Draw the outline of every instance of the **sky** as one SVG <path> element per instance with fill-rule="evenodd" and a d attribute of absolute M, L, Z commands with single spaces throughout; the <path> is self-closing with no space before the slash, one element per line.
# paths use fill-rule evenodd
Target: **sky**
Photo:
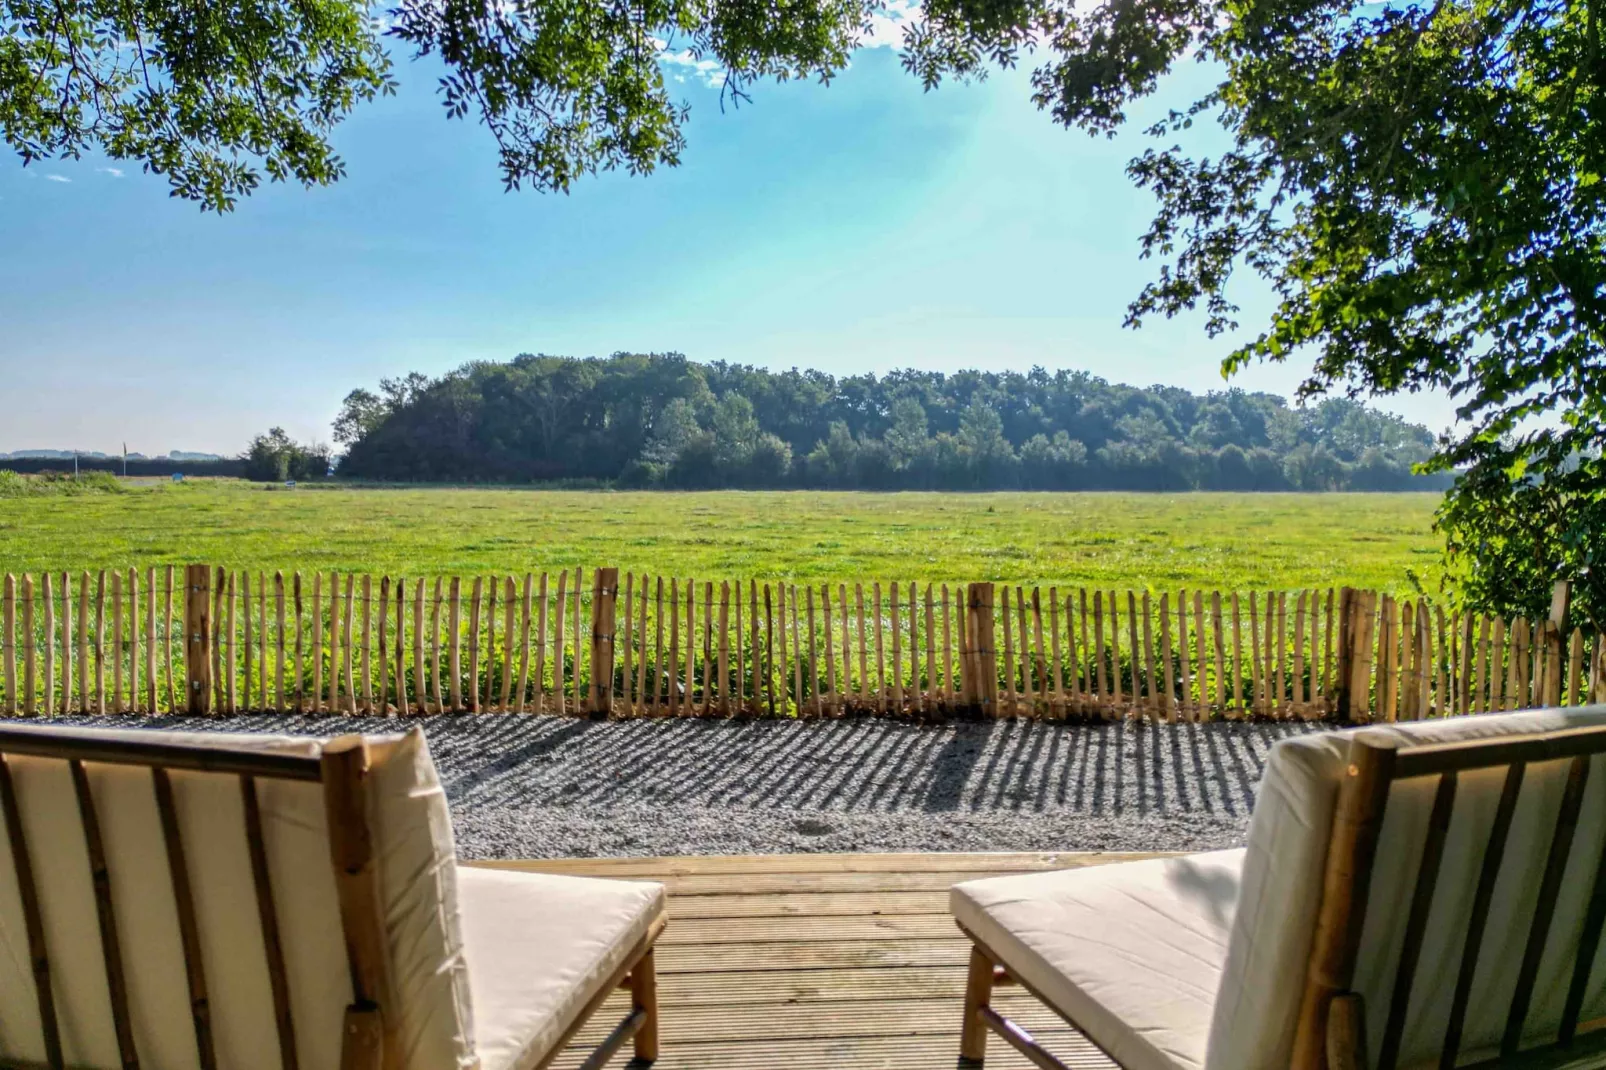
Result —
<path fill-rule="evenodd" d="M 85 159 L 21 166 L 15 156 L 0 157 L 0 380 L 7 396 L 0 451 L 36 448 L 239 453 L 254 433 L 279 425 L 298 438 L 328 441 L 330 423 L 347 391 L 414 370 L 437 376 L 469 360 L 506 360 L 524 351 L 577 356 L 677 351 L 691 358 L 855 374 L 912 366 L 936 371 L 1082 368 L 1112 381 L 1223 390 L 1220 363 L 1233 339 L 1207 339 L 1199 315 L 1122 329 L 1124 308 L 1156 268 L 1139 257 L 1139 241 L 1155 205 L 1124 176 L 1125 162 L 1148 142 L 1135 129 L 1111 141 L 1060 128 L 1033 106 L 1024 70 L 926 93 L 886 46 L 863 49 L 832 84 L 759 84 L 750 103 L 724 110 L 707 74 L 685 64 L 668 68 L 692 110 L 682 166 L 639 178 L 617 172 L 581 181 L 569 195 L 502 191 L 492 139 L 478 124 L 446 119 L 435 91 L 435 69 L 398 55 L 399 94 L 363 106 L 334 133 L 348 176 L 330 188 L 268 185 L 223 217 L 167 197 L 166 182 L 127 163 Z M 1232 385 L 1290 394 L 1305 370 L 1298 364 L 1249 368 Z M 1146 113 L 1191 101 L 1211 73 L 1192 64 L 1166 82 Z M 1383 406 L 1439 431 L 1451 421 L 1446 399 L 1415 395 Z M 1250 284 L 1239 293 L 1248 326 L 1270 308 L 1266 290 Z"/>

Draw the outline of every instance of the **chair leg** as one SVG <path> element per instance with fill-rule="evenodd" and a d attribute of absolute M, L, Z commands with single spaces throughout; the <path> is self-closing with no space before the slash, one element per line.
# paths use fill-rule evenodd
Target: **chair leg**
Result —
<path fill-rule="evenodd" d="M 633 968 L 630 977 L 630 987 L 634 1008 L 646 1011 L 646 1017 L 633 1039 L 635 1059 L 642 1062 L 651 1062 L 657 1059 L 659 1054 L 658 1007 L 654 949 L 649 949 Z"/>
<path fill-rule="evenodd" d="M 989 1004 L 994 981 L 994 964 L 979 947 L 972 946 L 966 989 L 960 1051 L 961 1059 L 980 1063 L 985 1059 L 988 1028 L 980 1012 L 981 1008 Z"/>
<path fill-rule="evenodd" d="M 340 1070 L 380 1070 L 385 1061 L 385 1053 L 383 1020 L 378 1008 L 369 1004 L 348 1006 L 345 1013 Z"/>
<path fill-rule="evenodd" d="M 1332 1070 L 1367 1070 L 1368 1052 L 1365 1035 L 1364 1003 L 1360 994 L 1344 993 L 1333 998 L 1329 1008 L 1327 1042 L 1328 1067 Z"/>

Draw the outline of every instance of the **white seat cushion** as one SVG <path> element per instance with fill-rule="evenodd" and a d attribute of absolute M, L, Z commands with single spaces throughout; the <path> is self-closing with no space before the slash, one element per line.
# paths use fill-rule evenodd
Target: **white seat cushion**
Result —
<path fill-rule="evenodd" d="M 1209 1043 L 1209 1070 L 1283 1070 L 1288 1066 L 1321 894 L 1323 871 L 1338 790 L 1346 765 L 1353 730 L 1291 738 L 1274 747 L 1262 779 L 1252 820 L 1239 902 Z M 1442 1041 L 1489 829 L 1507 771 L 1504 767 L 1461 774 L 1402 1041 L 1400 1065 L 1435 1060 Z M 1467 1013 L 1464 1052 L 1499 1043 L 1526 940 L 1569 761 L 1533 762 L 1527 770 L 1496 886 Z M 1391 791 L 1378 844 L 1354 985 L 1366 1002 L 1368 1039 L 1374 1059 L 1381 1043 L 1408 912 L 1437 783 L 1432 777 L 1397 783 Z M 1568 941 L 1576 939 L 1601 853 L 1606 816 L 1606 756 L 1592 759 L 1578 827 L 1527 1020 L 1530 1036 L 1553 1035 L 1565 999 L 1573 958 Z M 1606 724 L 1606 706 L 1593 706 L 1372 726 L 1405 746 L 1503 737 Z M 1597 958 L 1584 1006 L 1586 1020 L 1606 1014 L 1605 948 Z"/>
<path fill-rule="evenodd" d="M 374 762 L 368 786 L 384 923 L 395 988 L 386 1000 L 398 1009 L 399 1065 L 409 1070 L 446 1070 L 474 1065 L 469 989 L 458 930 L 451 814 L 421 731 L 404 736 L 369 737 Z M 271 1070 L 282 1065 L 245 826 L 240 779 L 235 775 L 185 771 L 170 774 L 193 894 L 218 1064 L 239 1070 Z M 197 1058 L 178 919 L 151 771 L 141 766 L 85 763 L 102 833 L 127 982 L 134 1043 L 145 1066 L 194 1066 Z M 69 1065 L 106 1069 L 120 1065 L 86 844 L 69 767 L 65 760 L 8 755 L 39 897 L 64 1052 Z M 343 1011 L 352 998 L 320 784 L 259 777 L 255 784 L 289 987 L 299 1065 L 308 1070 L 333 1070 L 340 1065 Z M 23 915 L 9 839 L 0 833 L 0 1062 L 43 1063 L 44 1051 Z M 325 741 L 307 737 L 9 726 L 45 735 L 218 747 L 319 758 Z"/>
<path fill-rule="evenodd" d="M 483 1070 L 526 1070 L 539 1064 L 555 1047 L 588 1004 L 665 911 L 665 891 L 661 884 L 517 872 L 465 866 L 458 870 L 458 887 L 469 979 L 474 1003 L 475 1044 Z"/>
<path fill-rule="evenodd" d="M 1235 909 L 1244 851 L 1240 850 L 972 881 L 953 886 L 950 906 L 957 921 L 1002 959 L 1000 963 L 1129 1070 L 1199 1070 L 1204 1066 L 1209 1027 Z"/>

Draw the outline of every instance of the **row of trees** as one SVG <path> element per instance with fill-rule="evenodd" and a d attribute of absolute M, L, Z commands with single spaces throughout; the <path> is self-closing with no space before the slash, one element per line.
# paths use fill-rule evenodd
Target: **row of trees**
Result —
<path fill-rule="evenodd" d="M 1444 487 L 1448 478 L 1413 475 L 1411 467 L 1431 455 L 1434 440 L 1426 429 L 1342 398 L 1295 410 L 1280 396 L 1234 390 L 1200 396 L 1175 387 L 1136 388 L 1107 382 L 1081 371 L 943 374 L 911 370 L 838 379 L 819 371 L 776 371 L 726 363 L 698 364 L 678 355 L 621 354 L 591 359 L 522 355 L 508 363 L 474 362 L 435 380 L 416 374 L 349 394 L 333 430 L 347 450 L 341 474 L 379 480 L 516 482 L 573 479 L 680 488 L 801 486 L 858 489 L 1394 490 Z"/>

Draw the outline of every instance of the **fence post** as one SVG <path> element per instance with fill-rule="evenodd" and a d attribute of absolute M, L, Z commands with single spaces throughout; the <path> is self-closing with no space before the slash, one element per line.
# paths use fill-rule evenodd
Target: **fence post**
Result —
<path fill-rule="evenodd" d="M 616 610 L 616 601 L 618 586 L 618 568 L 599 568 L 594 571 L 592 608 L 591 671 L 588 693 L 588 712 L 594 717 L 606 718 L 611 712 L 614 698 L 614 681 Z"/>
<path fill-rule="evenodd" d="M 998 701 L 999 683 L 998 657 L 996 645 L 994 603 L 995 585 L 990 582 L 981 585 L 981 596 L 978 612 L 979 629 L 978 634 L 979 676 L 983 716 L 994 717 L 1002 715 Z"/>
<path fill-rule="evenodd" d="M 997 690 L 996 653 L 994 649 L 993 584 L 989 582 L 969 583 L 967 590 L 967 605 L 961 663 L 963 699 L 966 706 L 983 717 L 997 716 Z"/>
<path fill-rule="evenodd" d="M 1570 587 L 1567 581 L 1563 580 L 1555 583 L 1553 587 L 1549 619 L 1560 630 L 1566 630 L 1566 624 L 1570 608 Z"/>
<path fill-rule="evenodd" d="M 1606 634 L 1597 633 L 1594 639 L 1592 663 L 1590 671 L 1590 703 L 1606 703 Z"/>
<path fill-rule="evenodd" d="M 1398 667 L 1396 661 L 1398 649 L 1398 631 L 1397 604 L 1391 595 L 1383 594 L 1380 598 L 1380 610 L 1378 618 L 1376 650 L 1376 700 L 1372 720 L 1383 721 L 1396 721 L 1396 702 L 1398 695 Z"/>
<path fill-rule="evenodd" d="M 1374 635 L 1373 618 L 1377 595 L 1373 592 L 1361 591 L 1346 587 L 1340 590 L 1340 627 L 1338 677 L 1338 712 L 1343 720 L 1352 723 L 1371 721 L 1371 702 Z"/>
<path fill-rule="evenodd" d="M 1351 684 L 1352 720 L 1368 722 L 1374 719 L 1372 703 L 1374 661 L 1379 639 L 1377 622 L 1378 593 L 1371 591 L 1358 591 L 1353 601 L 1356 611 L 1356 618 L 1350 630 L 1355 644 L 1352 659 L 1353 678 Z M 1381 668 L 1379 668 L 1377 695 L 1380 706 L 1383 695 Z"/>
<path fill-rule="evenodd" d="M 190 715 L 204 716 L 211 712 L 212 688 L 212 639 L 211 618 L 212 570 L 209 565 L 186 565 L 184 622 L 187 710 Z"/>
<path fill-rule="evenodd" d="M 1562 670 L 1563 662 L 1562 650 L 1566 623 L 1570 607 L 1570 589 L 1567 581 L 1558 581 L 1553 588 L 1549 616 L 1543 627 L 1544 656 L 1543 669 L 1542 705 L 1546 708 L 1560 706 L 1563 688 Z"/>
<path fill-rule="evenodd" d="M 16 651 L 18 644 L 14 637 L 15 625 L 15 577 L 9 573 L 4 576 L 3 616 L 0 620 L 0 649 L 4 655 L 4 682 L 5 698 L 4 711 L 7 716 L 14 716 L 18 709 L 16 679 Z"/>
<path fill-rule="evenodd" d="M 977 712 L 978 699 L 976 695 L 977 673 L 974 662 L 975 626 L 970 585 L 966 585 L 960 621 L 959 652 L 960 683 L 959 692 L 959 708 L 971 713 Z"/>
<path fill-rule="evenodd" d="M 1354 659 L 1354 636 L 1356 593 L 1352 587 L 1342 587 L 1339 592 L 1338 615 L 1338 633 L 1336 679 L 1336 712 L 1342 721 L 1349 722 L 1353 720 L 1352 668 Z"/>

